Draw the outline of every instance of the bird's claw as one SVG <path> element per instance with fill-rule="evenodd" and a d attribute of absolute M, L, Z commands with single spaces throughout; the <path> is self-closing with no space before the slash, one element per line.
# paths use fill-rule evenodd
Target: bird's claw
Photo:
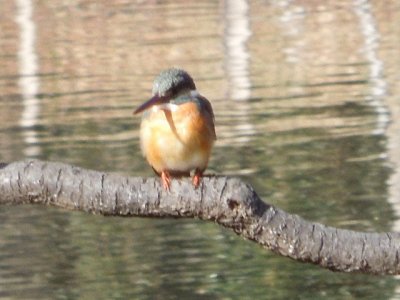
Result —
<path fill-rule="evenodd" d="M 163 187 L 166 191 L 170 191 L 171 179 L 170 174 L 166 171 L 162 171 L 161 174 L 161 179 Z"/>

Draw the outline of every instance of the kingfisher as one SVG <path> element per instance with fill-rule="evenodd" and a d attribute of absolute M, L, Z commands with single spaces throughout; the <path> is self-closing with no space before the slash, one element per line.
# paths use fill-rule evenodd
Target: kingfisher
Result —
<path fill-rule="evenodd" d="M 152 97 L 137 108 L 133 114 L 137 114 L 143 112 L 140 130 L 140 141 L 142 153 L 157 175 L 161 177 L 161 181 L 165 190 L 169 191 L 172 177 L 190 176 L 193 170 L 192 182 L 196 189 L 199 185 L 204 172 L 207 167 L 213 145 L 216 139 L 213 110 L 210 102 L 198 92 L 193 79 L 186 71 L 178 68 L 172 68 L 163 71 L 154 79 L 152 90 Z"/>

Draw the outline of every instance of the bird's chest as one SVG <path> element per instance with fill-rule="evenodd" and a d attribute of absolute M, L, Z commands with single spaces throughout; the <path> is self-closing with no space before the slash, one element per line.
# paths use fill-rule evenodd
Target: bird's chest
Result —
<path fill-rule="evenodd" d="M 151 164 L 157 169 L 161 169 L 165 168 L 177 170 L 186 170 L 205 165 L 208 159 L 208 155 L 210 147 L 207 142 L 209 140 L 205 134 L 203 117 L 195 105 L 187 104 L 182 104 L 177 108 L 166 110 L 161 110 L 153 111 L 149 117 L 143 120 L 141 127 L 141 147 L 143 153 Z"/>
<path fill-rule="evenodd" d="M 157 107 L 151 111 L 149 115 L 142 123 L 141 137 L 145 139 L 151 139 L 153 143 L 158 144 L 162 147 L 176 146 L 176 144 L 180 144 L 184 147 L 191 147 L 191 145 L 199 142 L 204 132 L 205 121 L 196 104 L 191 102 L 180 105 L 172 104 Z"/>

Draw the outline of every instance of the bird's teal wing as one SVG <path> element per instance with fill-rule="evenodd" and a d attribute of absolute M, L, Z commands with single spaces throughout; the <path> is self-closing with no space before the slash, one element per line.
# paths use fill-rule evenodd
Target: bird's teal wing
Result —
<path fill-rule="evenodd" d="M 207 113 L 211 116 L 212 125 L 212 129 L 215 141 L 217 138 L 215 130 L 215 119 L 214 114 L 211 103 L 210 102 L 208 99 L 200 95 L 199 94 L 196 98 L 198 99 L 200 107 L 201 110 L 206 112 Z"/>

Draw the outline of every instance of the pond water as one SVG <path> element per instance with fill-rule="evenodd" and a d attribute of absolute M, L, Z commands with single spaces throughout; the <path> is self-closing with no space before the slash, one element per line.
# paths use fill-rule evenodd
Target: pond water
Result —
<path fill-rule="evenodd" d="M 150 96 L 153 77 L 163 69 L 175 66 L 184 68 L 194 77 L 199 91 L 211 101 L 215 112 L 218 139 L 207 172 L 237 176 L 253 185 L 264 201 L 309 220 L 337 227 L 373 232 L 400 230 L 400 6 L 398 1 L 345 0 L 341 1 L 126 1 L 54 1 L 16 0 L 2 2 L 0 13 L 0 161 L 12 161 L 30 158 L 65 162 L 88 168 L 132 176 L 153 176 L 152 171 L 141 156 L 138 135 L 140 118 L 132 115 L 133 109 Z M 0 299 L 400 299 L 400 283 L 397 277 L 378 277 L 359 274 L 339 274 L 277 256 L 217 225 L 194 220 L 182 220 L 103 217 L 39 206 L 0 207 Z"/>

